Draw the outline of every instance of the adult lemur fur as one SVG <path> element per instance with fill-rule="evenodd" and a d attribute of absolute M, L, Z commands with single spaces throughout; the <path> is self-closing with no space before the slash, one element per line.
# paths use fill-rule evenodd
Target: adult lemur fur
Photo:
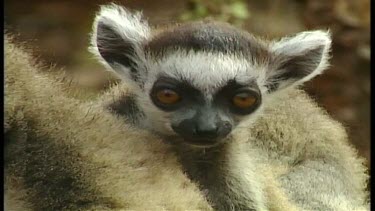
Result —
<path fill-rule="evenodd" d="M 310 110 L 300 106 L 296 96 L 301 94 L 295 87 L 321 73 L 327 68 L 331 43 L 330 33 L 326 31 L 308 31 L 276 41 L 266 41 L 226 24 L 209 21 L 191 22 L 153 31 L 139 12 L 133 13 L 124 8 L 114 5 L 102 7 L 95 20 L 92 35 L 92 52 L 109 68 L 118 74 L 131 89 L 132 94 L 107 104 L 110 110 L 139 127 L 157 134 L 167 143 L 173 145 L 177 155 L 189 177 L 198 184 L 216 210 L 267 210 L 264 191 L 267 178 L 261 175 L 270 168 L 264 168 L 263 163 L 286 164 L 276 175 L 291 200 L 303 209 L 330 210 L 338 207 L 351 209 L 363 205 L 363 196 L 358 197 L 363 187 L 364 180 L 358 183 L 351 180 L 351 170 L 345 167 L 347 158 L 341 152 L 347 150 L 345 132 L 332 121 L 326 125 Z M 256 130 L 257 123 L 274 119 L 292 118 L 282 123 L 293 125 L 298 121 L 298 129 L 285 130 L 281 127 L 268 130 Z M 287 101 L 294 101 L 288 109 L 306 109 L 303 121 L 292 119 L 293 113 L 288 116 L 280 108 Z M 324 128 L 341 131 L 336 137 L 325 137 L 313 138 Z M 317 128 L 305 128 L 306 124 L 318 124 Z M 271 113 L 276 109 L 279 113 Z M 279 120 L 273 120 L 277 125 Z"/>
<path fill-rule="evenodd" d="M 184 174 L 176 158 L 167 145 L 162 143 L 160 139 L 152 135 L 136 129 L 125 123 L 122 119 L 118 119 L 108 112 L 97 102 L 83 103 L 79 100 L 69 97 L 70 93 L 65 91 L 67 85 L 42 71 L 45 67 L 35 62 L 22 42 L 15 45 L 7 35 L 5 41 L 5 103 L 4 178 L 5 210 L 10 211 L 45 210 L 98 210 L 212 210 L 198 189 Z M 122 87 L 121 94 L 126 93 L 126 88 Z M 111 93 L 116 96 L 115 88 Z M 58 71 L 51 68 L 49 72 Z M 179 196 L 182 192 L 184 197 Z"/>

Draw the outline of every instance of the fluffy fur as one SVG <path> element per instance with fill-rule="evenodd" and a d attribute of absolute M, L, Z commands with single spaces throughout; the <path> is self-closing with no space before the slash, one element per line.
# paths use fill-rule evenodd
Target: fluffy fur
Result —
<path fill-rule="evenodd" d="M 316 49 L 318 47 L 323 47 L 321 52 L 323 58 L 318 64 L 315 68 L 314 72 L 303 78 L 299 82 L 300 84 L 311 79 L 316 76 L 323 73 L 323 72 L 329 65 L 329 55 L 331 43 L 330 35 L 330 31 L 324 32 L 326 31 L 315 30 L 317 31 L 302 32 L 293 37 L 286 37 L 277 42 L 271 43 L 271 51 L 278 55 L 279 54 L 286 54 L 286 57 L 301 56 L 310 50 Z M 302 65 L 308 69 L 312 61 L 307 60 Z"/>
<path fill-rule="evenodd" d="M 35 64 L 27 53 L 15 46 L 6 39 L 5 48 L 6 89 L 5 104 L 5 124 L 6 128 L 5 141 L 5 207 L 9 210 L 143 210 L 151 209 L 156 210 L 210 210 L 210 207 L 195 185 L 186 178 L 169 146 L 162 143 L 160 139 L 132 128 L 94 104 L 81 104 L 76 100 L 65 97 L 57 82 L 50 79 L 38 71 L 41 67 Z M 126 88 L 121 90 L 126 94 Z"/>

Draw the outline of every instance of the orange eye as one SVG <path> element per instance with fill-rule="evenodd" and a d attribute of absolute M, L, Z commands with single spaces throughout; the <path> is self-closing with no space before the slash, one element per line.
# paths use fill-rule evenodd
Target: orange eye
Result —
<path fill-rule="evenodd" d="M 172 104 L 176 103 L 180 100 L 180 96 L 174 91 L 169 89 L 165 89 L 158 91 L 156 94 L 157 99 L 162 103 L 165 104 Z"/>
<path fill-rule="evenodd" d="M 238 107 L 242 109 L 248 108 L 255 104 L 257 100 L 257 98 L 247 93 L 240 93 L 236 95 L 235 95 L 232 100 L 233 104 Z"/>

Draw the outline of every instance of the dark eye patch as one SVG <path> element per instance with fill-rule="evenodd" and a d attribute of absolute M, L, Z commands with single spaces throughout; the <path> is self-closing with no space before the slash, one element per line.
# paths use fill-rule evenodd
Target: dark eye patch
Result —
<path fill-rule="evenodd" d="M 245 115 L 249 114 L 253 112 L 258 108 L 261 103 L 261 94 L 259 88 L 256 83 L 255 81 L 245 84 L 241 84 L 237 82 L 234 80 L 230 80 L 226 85 L 215 94 L 214 99 L 215 104 L 221 107 L 223 107 L 223 109 L 228 110 L 233 113 L 241 115 Z M 254 96 L 257 99 L 253 106 L 243 109 L 238 107 L 233 104 L 233 97 L 237 95 L 242 93 L 248 95 Z"/>
<path fill-rule="evenodd" d="M 152 90 L 151 88 L 150 97 L 151 99 L 156 106 L 165 111 L 173 111 L 178 109 L 182 107 L 192 106 L 193 105 L 204 104 L 204 98 L 201 92 L 197 89 L 190 85 L 188 82 L 179 80 L 169 77 L 165 76 L 161 76 L 154 84 Z M 159 102 L 156 95 L 159 90 L 167 89 L 172 90 L 179 95 L 181 99 L 178 103 L 171 105 L 166 105 Z"/>

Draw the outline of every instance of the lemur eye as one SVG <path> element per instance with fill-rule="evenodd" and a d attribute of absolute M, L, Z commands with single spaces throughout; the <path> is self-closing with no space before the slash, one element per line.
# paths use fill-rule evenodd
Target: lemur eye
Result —
<path fill-rule="evenodd" d="M 232 99 L 233 104 L 237 107 L 243 109 L 244 109 L 248 108 L 252 106 L 257 102 L 257 98 L 249 93 L 243 92 L 244 93 L 239 93 L 235 95 Z"/>
<path fill-rule="evenodd" d="M 169 105 L 177 103 L 180 99 L 180 96 L 174 91 L 170 89 L 161 89 L 163 90 L 159 90 L 156 94 L 156 96 L 159 102 Z"/>

